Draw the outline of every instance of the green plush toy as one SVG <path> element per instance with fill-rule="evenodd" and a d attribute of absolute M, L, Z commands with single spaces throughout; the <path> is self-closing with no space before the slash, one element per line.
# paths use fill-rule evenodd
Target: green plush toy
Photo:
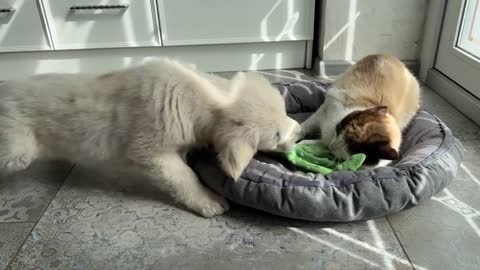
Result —
<path fill-rule="evenodd" d="M 297 144 L 294 149 L 287 153 L 286 154 L 288 161 L 304 171 L 326 175 L 334 171 L 345 170 L 354 171 L 359 169 L 362 165 L 366 158 L 366 154 L 358 154 L 352 155 L 350 159 L 344 161 L 340 161 L 334 157 L 327 147 L 317 144 Z"/>

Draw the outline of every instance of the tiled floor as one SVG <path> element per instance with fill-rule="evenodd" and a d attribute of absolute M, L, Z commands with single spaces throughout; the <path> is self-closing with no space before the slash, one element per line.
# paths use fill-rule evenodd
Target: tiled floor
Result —
<path fill-rule="evenodd" d="M 37 162 L 27 171 L 13 177 L 0 179 L 0 269 L 233 269 L 412 269 L 478 269 L 480 264 L 480 198 L 480 170 L 477 166 L 480 159 L 480 128 L 454 109 L 429 89 L 424 90 L 424 107 L 444 120 L 464 143 L 467 150 L 464 162 L 458 176 L 448 188 L 421 206 L 386 217 L 365 222 L 330 224 L 289 220 L 234 205 L 226 215 L 210 219 L 204 219 L 176 207 L 165 197 L 157 194 L 140 178 L 90 170 L 60 162 Z M 263 72 L 272 81 L 311 78 L 300 71 Z"/>

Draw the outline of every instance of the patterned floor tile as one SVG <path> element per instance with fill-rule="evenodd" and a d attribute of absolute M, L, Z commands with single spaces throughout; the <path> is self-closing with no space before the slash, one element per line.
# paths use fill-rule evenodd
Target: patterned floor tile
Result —
<path fill-rule="evenodd" d="M 424 87 L 423 92 L 423 101 L 422 99 L 423 106 L 426 110 L 434 114 L 441 119 L 447 124 L 454 134 L 457 137 L 461 140 L 465 140 L 480 139 L 480 127 L 464 115 L 458 111 L 446 101 L 429 88 Z"/>
<path fill-rule="evenodd" d="M 235 206 L 227 215 L 208 220 L 173 206 L 167 199 L 156 196 L 145 180 L 134 177 L 107 177 L 87 169 L 75 168 L 71 176 L 58 193 L 34 230 L 35 237 L 30 237 L 12 264 L 12 269 L 27 269 L 34 266 L 45 269 L 232 269 L 382 269 L 393 267 L 400 269 L 410 269 L 410 265 L 385 219 L 347 224 L 323 224 L 290 220 Z"/>
<path fill-rule="evenodd" d="M 27 170 L 8 176 L 4 176 L 0 177 L 0 223 L 6 222 L 37 221 L 60 186 L 70 171 L 72 166 L 71 164 L 64 162 L 39 161 L 33 163 Z"/>
<path fill-rule="evenodd" d="M 464 160 L 458 175 L 446 189 L 438 194 L 431 200 L 422 205 L 407 211 L 396 214 L 389 217 L 392 225 L 411 260 L 430 269 L 477 269 L 480 264 L 480 195 L 480 170 L 478 166 L 480 158 L 480 140 L 463 142 L 466 149 Z"/>
<path fill-rule="evenodd" d="M 27 222 L 23 223 L 0 223 L 0 270 L 4 270 L 19 248 L 20 248 L 27 238 L 30 232 L 35 224 L 34 222 Z"/>

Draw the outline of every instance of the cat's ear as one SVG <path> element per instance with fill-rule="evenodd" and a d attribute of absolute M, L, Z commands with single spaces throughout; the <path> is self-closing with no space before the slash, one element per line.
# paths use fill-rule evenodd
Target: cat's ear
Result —
<path fill-rule="evenodd" d="M 399 154 L 398 151 L 392 148 L 388 145 L 382 145 L 378 150 L 378 156 L 380 159 L 391 160 L 395 160 L 399 158 Z"/>
<path fill-rule="evenodd" d="M 381 116 L 383 116 L 387 115 L 388 111 L 388 110 L 387 106 L 379 106 L 377 107 L 376 107 L 369 109 L 370 111 L 375 113 Z"/>

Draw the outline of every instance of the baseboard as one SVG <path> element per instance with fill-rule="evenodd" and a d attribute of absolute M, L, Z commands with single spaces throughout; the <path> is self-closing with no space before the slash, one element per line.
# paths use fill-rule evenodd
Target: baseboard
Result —
<path fill-rule="evenodd" d="M 340 75 L 346 71 L 350 67 L 355 63 L 347 61 L 339 60 L 325 60 L 327 61 L 320 60 L 316 60 L 314 64 L 314 68 L 315 72 L 318 76 L 327 77 L 335 77 Z M 402 60 L 402 61 L 416 77 L 419 72 L 419 62 L 416 60 Z"/>
<path fill-rule="evenodd" d="M 103 72 L 138 64 L 151 57 L 169 57 L 195 64 L 201 70 L 210 72 L 247 70 L 287 69 L 292 68 L 304 68 L 305 62 L 307 41 L 288 41 L 286 42 L 274 42 L 252 43 L 208 45 L 128 48 L 79 50 L 63 51 L 49 51 L 6 53 L 0 53 L 0 80 L 18 79 L 35 74 L 57 72 L 71 73 L 84 72 Z"/>
<path fill-rule="evenodd" d="M 427 74 L 426 85 L 443 98 L 449 103 L 477 124 L 480 125 L 480 100 L 467 91 L 440 72 L 434 69 L 430 69 Z"/>

